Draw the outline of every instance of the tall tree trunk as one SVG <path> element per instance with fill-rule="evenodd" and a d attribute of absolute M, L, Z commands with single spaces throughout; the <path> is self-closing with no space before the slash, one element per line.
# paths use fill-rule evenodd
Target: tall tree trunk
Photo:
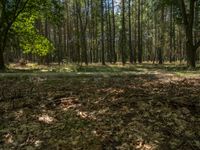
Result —
<path fill-rule="evenodd" d="M 62 35 L 63 31 L 62 33 L 62 27 L 61 26 L 57 27 L 59 28 L 58 31 L 58 35 L 59 33 L 58 38 L 58 44 L 59 42 L 58 51 L 58 60 L 59 66 L 62 62 L 62 60 L 63 58 L 62 59 L 63 54 L 63 50 L 62 41 L 62 37 L 63 33 Z"/>
<path fill-rule="evenodd" d="M 163 56 L 164 42 L 165 44 L 164 39 L 164 35 L 165 25 L 163 24 L 165 24 L 164 20 L 165 22 L 164 13 L 165 8 L 166 7 L 162 6 L 161 13 L 161 22 L 160 27 L 161 25 L 160 30 L 160 34 L 159 32 L 160 36 L 160 44 L 158 50 L 158 60 L 159 64 L 163 64 Z"/>
<path fill-rule="evenodd" d="M 104 40 L 104 0 L 101 0 L 101 45 L 102 51 L 101 49 L 102 59 L 102 65 L 105 65 L 105 55 Z"/>
<path fill-rule="evenodd" d="M 170 45 L 169 58 L 169 62 L 172 63 L 172 58 L 173 44 L 173 4 L 171 4 L 170 9 Z"/>
<path fill-rule="evenodd" d="M 113 52 L 112 37 L 112 31 L 111 18 L 110 7 L 110 3 L 109 0 L 107 6 L 108 4 L 108 9 L 107 7 L 108 11 L 108 28 L 109 32 L 108 30 L 109 36 L 108 35 L 109 39 L 108 41 L 109 45 L 108 43 L 109 50 L 109 59 L 110 63 L 113 63 L 113 58 L 112 60 L 113 56 L 113 54 L 112 56 Z"/>
<path fill-rule="evenodd" d="M 142 48 L 141 33 L 141 0 L 138 0 L 138 62 L 141 63 L 142 63 L 142 54 L 143 56 L 142 52 Z"/>
<path fill-rule="evenodd" d="M 131 0 L 129 0 L 128 5 L 129 14 L 128 12 L 129 20 L 129 44 L 130 58 L 130 63 L 133 63 L 134 61 L 133 54 L 134 56 L 133 52 L 132 39 L 132 33 L 131 18 Z"/>
<path fill-rule="evenodd" d="M 48 34 L 50 34 L 49 29 L 48 19 L 46 17 L 45 22 L 45 37 L 49 39 L 50 39 L 50 35 Z M 47 56 L 45 56 L 45 60 L 47 65 L 49 65 L 50 61 L 49 57 L 50 59 L 50 54 L 47 54 Z"/>
<path fill-rule="evenodd" d="M 200 41 L 199 41 L 195 43 L 194 40 L 193 32 L 194 24 L 195 8 L 195 4 L 196 0 L 190 0 L 189 7 L 189 13 L 187 13 L 187 9 L 186 4 L 184 0 L 179 0 L 179 3 L 181 11 L 184 24 L 186 37 L 186 48 L 187 62 L 189 67 L 194 68 L 196 67 L 196 54 L 197 50 L 200 45 Z"/>
<path fill-rule="evenodd" d="M 126 63 L 126 50 L 125 52 L 126 48 L 126 31 L 125 16 L 125 0 L 123 0 L 121 1 L 122 7 L 122 18 L 121 22 L 122 20 L 121 24 L 122 22 L 121 37 L 121 50 L 122 60 L 122 64 L 125 65 Z"/>
<path fill-rule="evenodd" d="M 117 61 L 116 46 L 115 47 L 116 41 L 115 43 L 116 34 L 116 30 L 115 15 L 115 4 L 114 0 L 112 0 L 112 18 L 113 32 L 112 40 L 113 48 L 113 62 L 116 63 Z"/>

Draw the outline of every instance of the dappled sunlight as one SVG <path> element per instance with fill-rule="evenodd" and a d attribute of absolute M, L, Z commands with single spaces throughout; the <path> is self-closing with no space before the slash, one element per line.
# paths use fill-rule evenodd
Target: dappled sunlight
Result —
<path fill-rule="evenodd" d="M 23 101 L 17 101 L 18 94 L 13 93 L 10 97 L 18 102 L 13 111 L 9 111 L 12 107 L 11 99 L 0 102 L 1 113 L 3 117 L 0 119 L 3 130 L 0 130 L 0 134 L 3 138 L 3 143 L 8 143 L 9 149 L 12 145 L 16 149 L 15 142 L 26 147 L 31 146 L 37 149 L 44 148 L 55 149 L 55 142 L 61 148 L 68 149 L 72 148 L 76 149 L 80 148 L 89 149 L 117 149 L 121 150 L 126 149 L 149 150 L 161 149 L 166 146 L 175 149 L 180 146 L 178 143 L 187 141 L 186 145 L 182 145 L 190 148 L 192 144 L 196 148 L 198 145 L 195 133 L 199 128 L 196 124 L 199 112 L 199 104 L 200 82 L 198 79 L 179 78 L 162 74 L 156 75 L 120 76 L 101 77 L 90 77 L 50 78 L 30 77 L 23 80 L 15 86 L 15 91 L 24 91 L 24 96 Z M 33 83 L 40 86 L 33 90 L 33 94 L 27 96 L 23 89 Z M 7 79 L 6 84 L 13 85 L 16 80 Z M 5 80 L 0 80 L 1 85 L 5 85 Z"/>
<path fill-rule="evenodd" d="M 98 110 L 97 114 L 100 115 L 108 114 L 108 113 L 110 109 L 111 108 L 108 107 Z"/>
<path fill-rule="evenodd" d="M 60 108 L 64 110 L 64 111 L 68 111 L 70 109 L 75 109 L 81 106 L 81 104 L 79 103 L 77 98 L 73 97 L 67 97 L 69 98 L 64 98 L 60 99 L 61 103 L 60 101 Z"/>
<path fill-rule="evenodd" d="M 20 120 L 23 115 L 24 115 L 24 112 L 21 108 L 20 110 L 15 112 L 15 118 L 18 120 Z"/>
<path fill-rule="evenodd" d="M 4 139 L 5 144 L 12 144 L 14 142 L 13 135 L 10 133 L 5 134 L 3 137 L 3 141 Z"/>
<path fill-rule="evenodd" d="M 145 141 L 141 139 L 137 139 L 139 140 L 136 140 L 131 143 L 124 143 L 120 146 L 117 146 L 116 149 L 119 150 L 123 150 L 130 149 L 130 144 L 132 148 L 132 149 L 137 150 L 156 150 L 157 148 L 158 147 L 154 144 L 150 144 L 143 142 Z"/>
<path fill-rule="evenodd" d="M 40 115 L 38 118 L 39 121 L 47 124 L 53 124 L 51 123 L 55 122 L 55 118 L 52 117 L 47 114 L 42 114 L 44 115 Z"/>
<path fill-rule="evenodd" d="M 134 149 L 135 148 L 137 150 L 156 150 L 156 146 L 154 144 L 150 144 L 144 143 L 144 141 L 140 139 L 138 139 L 135 143 Z"/>
<path fill-rule="evenodd" d="M 200 0 L 93 0 L 0 0 L 0 150 L 200 150 L 200 44 Z"/>
<path fill-rule="evenodd" d="M 48 72 L 50 71 L 46 69 L 42 69 L 41 72 Z"/>
<path fill-rule="evenodd" d="M 78 116 L 83 119 L 96 120 L 97 119 L 95 115 L 94 114 L 94 113 L 85 112 L 77 110 L 76 109 L 77 115 Z"/>
<path fill-rule="evenodd" d="M 104 89 L 98 89 L 97 92 L 100 93 L 104 93 L 103 97 L 99 100 L 102 101 L 107 100 L 110 101 L 117 101 L 117 97 L 119 97 L 123 95 L 125 91 L 125 89 L 119 88 L 106 88 Z"/>
<path fill-rule="evenodd" d="M 44 141 L 36 140 L 34 143 L 35 147 L 38 147 L 36 148 L 40 147 L 41 147 L 41 146 L 43 142 Z"/>
<path fill-rule="evenodd" d="M 110 74 L 115 75 L 119 74 L 122 75 L 131 75 L 148 74 L 152 74 L 157 75 L 161 74 L 188 77 L 193 77 L 199 78 L 198 74 L 200 73 L 200 69 L 198 66 L 195 71 L 193 70 L 189 70 L 184 66 L 180 64 L 180 65 L 169 64 L 167 63 L 164 65 L 157 65 L 150 63 L 139 64 L 131 65 L 133 64 L 128 64 L 124 66 L 120 63 L 112 64 L 107 64 L 105 67 L 100 64 L 81 65 L 73 64 L 64 64 L 60 65 L 54 64 L 54 63 L 48 66 L 35 64 L 31 63 L 29 63 L 25 66 L 16 66 L 15 64 L 11 64 L 9 67 L 10 69 L 6 72 L 9 73 L 22 73 L 20 74 L 27 73 L 39 73 L 48 74 L 57 73 L 57 75 L 64 73 L 69 73 L 64 75 L 68 76 L 66 75 L 70 74 L 83 75 L 101 75 L 105 77 L 109 77 Z"/>

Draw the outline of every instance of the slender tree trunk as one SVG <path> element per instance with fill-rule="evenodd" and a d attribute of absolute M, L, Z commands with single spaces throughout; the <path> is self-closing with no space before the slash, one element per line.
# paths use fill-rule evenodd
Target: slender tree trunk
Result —
<path fill-rule="evenodd" d="M 173 44 L 173 4 L 171 4 L 170 9 L 170 47 L 169 58 L 169 62 L 172 63 L 172 58 Z"/>
<path fill-rule="evenodd" d="M 138 0 L 138 62 L 141 63 L 142 63 L 142 48 L 141 45 L 142 47 L 141 34 L 141 0 Z"/>
<path fill-rule="evenodd" d="M 122 63 L 124 66 L 126 63 L 126 50 L 125 52 L 126 48 L 126 31 L 125 16 L 125 0 L 123 0 L 121 1 L 122 7 L 122 17 L 121 15 L 122 19 L 121 21 L 122 26 L 121 33 L 121 49 Z"/>
<path fill-rule="evenodd" d="M 45 37 L 49 39 L 50 39 L 50 35 L 48 34 L 50 34 L 49 29 L 48 19 L 46 17 L 45 22 Z M 50 54 L 47 54 L 47 56 L 45 56 L 45 60 L 47 65 L 49 65 L 50 62 L 49 57 L 50 59 Z"/>
<path fill-rule="evenodd" d="M 115 5 L 114 0 L 112 0 L 112 18 L 113 32 L 112 41 L 113 39 L 112 43 L 113 41 L 112 45 L 113 43 L 113 58 L 114 56 L 113 62 L 116 63 L 117 61 L 116 46 L 115 47 L 116 41 L 115 43 L 116 34 L 116 30 L 115 15 Z"/>
<path fill-rule="evenodd" d="M 109 45 L 109 59 L 110 63 L 113 63 L 113 59 L 112 59 L 113 57 L 112 53 L 113 55 L 113 51 L 112 38 L 113 40 L 112 35 L 112 30 L 111 19 L 110 6 L 110 2 L 108 2 L 108 25 L 109 33 L 108 31 L 109 35 L 109 37 L 108 35 L 109 39 L 108 43 L 109 41 L 108 47 Z"/>
<path fill-rule="evenodd" d="M 164 13 L 165 7 L 163 6 L 161 10 L 161 22 L 160 27 L 161 25 L 160 30 L 160 34 L 159 32 L 160 36 L 160 44 L 158 50 L 158 60 L 159 64 L 163 64 L 163 57 L 164 43 L 165 43 L 164 40 L 164 35 L 165 25 L 163 24 L 165 24 L 164 20 L 165 22 Z"/>
<path fill-rule="evenodd" d="M 134 45 L 134 53 L 133 60 L 134 58 L 134 63 L 137 63 L 137 45 L 138 47 L 137 41 L 138 43 L 137 37 L 138 39 L 137 32 L 137 24 L 138 26 L 137 19 L 137 14 L 135 13 L 134 20 L 134 27 L 135 25 L 134 32 L 134 40 L 135 38 Z M 136 13 L 137 11 L 138 6 L 137 5 L 136 6 L 137 2 L 135 2 L 135 11 Z"/>
<path fill-rule="evenodd" d="M 101 0 L 101 40 L 102 52 L 101 50 L 102 58 L 102 65 L 105 65 L 105 55 L 104 40 L 104 0 Z"/>
<path fill-rule="evenodd" d="M 131 18 L 131 0 L 129 0 L 128 4 L 129 14 L 128 12 L 129 20 L 129 44 L 130 58 L 130 63 L 132 64 L 134 61 L 133 54 L 134 56 L 133 52 L 132 39 L 132 33 Z"/>
<path fill-rule="evenodd" d="M 63 31 L 62 33 L 62 27 L 61 26 L 57 27 L 59 28 L 58 31 L 59 35 L 58 36 L 58 44 L 59 42 L 58 51 L 58 60 L 59 66 L 62 62 L 62 61 L 63 57 L 62 59 L 63 53 L 62 41 L 62 37 L 63 33 L 62 35 Z"/>

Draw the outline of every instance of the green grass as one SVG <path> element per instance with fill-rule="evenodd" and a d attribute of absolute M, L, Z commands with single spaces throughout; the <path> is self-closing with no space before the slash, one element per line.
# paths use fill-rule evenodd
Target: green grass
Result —
<path fill-rule="evenodd" d="M 104 66 L 100 64 L 94 64 L 86 66 L 84 65 L 69 64 L 69 65 L 65 64 L 58 66 L 60 65 L 53 64 L 49 66 L 33 64 L 28 64 L 25 66 L 18 66 L 15 64 L 11 64 L 8 68 L 4 73 L 23 73 L 34 74 L 42 73 L 46 74 L 53 73 L 63 74 L 67 73 L 78 74 L 97 74 L 101 73 L 108 74 L 116 74 L 120 73 L 133 74 L 147 74 L 159 73 L 164 74 L 162 73 L 172 74 L 185 77 L 191 77 L 189 76 L 195 77 L 199 75 L 200 73 L 200 68 L 199 64 L 195 70 L 188 69 L 186 65 L 182 64 L 167 64 L 161 65 L 149 63 L 145 63 L 143 64 L 132 64 L 134 65 L 128 64 L 124 66 L 120 64 L 116 64 L 116 65 L 111 64 Z"/>

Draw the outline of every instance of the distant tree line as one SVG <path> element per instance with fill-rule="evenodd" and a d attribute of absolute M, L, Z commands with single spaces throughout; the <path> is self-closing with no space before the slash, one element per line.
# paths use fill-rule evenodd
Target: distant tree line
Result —
<path fill-rule="evenodd" d="M 196 63 L 200 58 L 200 53 L 198 49 L 200 45 L 200 0 L 146 0 L 54 0 L 46 0 L 42 1 L 36 0 L 12 0 L 14 1 L 0 0 L 0 70 L 5 68 L 5 62 L 13 62 L 22 58 L 35 62 L 48 64 L 53 62 L 62 63 L 75 63 L 79 64 L 102 63 L 103 66 L 107 63 L 115 63 L 120 61 L 124 65 L 127 63 L 141 63 L 145 61 L 162 64 L 166 62 L 186 61 L 189 67 L 196 68 Z"/>

